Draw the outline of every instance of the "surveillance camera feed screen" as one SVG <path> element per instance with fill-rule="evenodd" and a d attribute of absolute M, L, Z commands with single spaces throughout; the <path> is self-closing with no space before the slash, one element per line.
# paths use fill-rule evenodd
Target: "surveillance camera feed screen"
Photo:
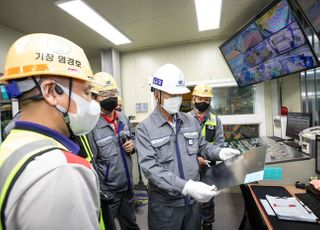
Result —
<path fill-rule="evenodd" d="M 298 3 L 303 12 L 319 36 L 320 34 L 320 0 L 297 0 Z"/>
<path fill-rule="evenodd" d="M 237 82 L 240 87 L 256 84 L 264 81 L 274 79 L 289 74 L 318 66 L 318 61 L 293 13 L 287 1 L 283 0 L 266 8 L 237 34 L 220 46 L 220 49 L 230 68 Z"/>

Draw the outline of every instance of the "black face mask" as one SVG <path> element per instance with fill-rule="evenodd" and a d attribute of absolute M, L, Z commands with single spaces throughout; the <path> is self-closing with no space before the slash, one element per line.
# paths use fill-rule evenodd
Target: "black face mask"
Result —
<path fill-rule="evenodd" d="M 209 107 L 211 105 L 205 102 L 200 102 L 202 103 L 195 103 L 195 106 L 198 111 L 203 112 L 207 110 Z"/>
<path fill-rule="evenodd" d="M 104 109 L 109 112 L 112 112 L 117 106 L 118 102 L 118 98 L 116 97 L 111 97 L 109 98 L 108 98 L 100 102 L 100 106 Z"/>

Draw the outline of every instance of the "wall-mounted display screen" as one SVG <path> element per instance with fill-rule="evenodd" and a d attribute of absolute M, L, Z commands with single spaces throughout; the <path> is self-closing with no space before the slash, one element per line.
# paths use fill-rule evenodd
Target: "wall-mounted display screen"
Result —
<path fill-rule="evenodd" d="M 296 1 L 307 19 L 310 23 L 318 35 L 319 37 L 320 33 L 320 0 L 296 0 Z"/>
<path fill-rule="evenodd" d="M 284 0 L 276 0 L 260 12 L 255 18 L 245 25 L 238 32 L 219 47 L 235 79 L 240 87 L 256 84 L 264 81 L 273 79 L 293 73 L 304 70 L 317 67 L 319 65 L 318 60 L 307 39 L 288 1 Z"/>

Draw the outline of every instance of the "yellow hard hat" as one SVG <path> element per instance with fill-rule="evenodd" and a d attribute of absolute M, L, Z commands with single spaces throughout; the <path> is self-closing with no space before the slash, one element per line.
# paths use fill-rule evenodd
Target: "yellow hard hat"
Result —
<path fill-rule="evenodd" d="M 92 86 L 91 92 L 97 94 L 102 91 L 111 90 L 118 90 L 118 88 L 116 82 L 112 76 L 108 73 L 104 72 L 99 72 L 95 74 L 93 78 L 96 83 Z"/>
<path fill-rule="evenodd" d="M 24 36 L 15 41 L 9 50 L 6 57 L 4 73 L 0 80 L 7 83 L 8 81 L 23 78 L 30 76 L 47 75 L 53 75 L 69 77 L 86 81 L 91 81 L 93 74 L 88 60 L 82 48 L 69 40 L 56 35 L 43 33 L 36 33 Z"/>
<path fill-rule="evenodd" d="M 211 98 L 213 97 L 212 88 L 210 85 L 206 84 L 201 84 L 197 85 L 194 89 L 192 94 L 193 96 L 206 97 L 211 97 Z"/>
<path fill-rule="evenodd" d="M 119 95 L 118 98 L 118 105 L 121 106 L 122 106 L 123 102 L 121 97 Z"/>

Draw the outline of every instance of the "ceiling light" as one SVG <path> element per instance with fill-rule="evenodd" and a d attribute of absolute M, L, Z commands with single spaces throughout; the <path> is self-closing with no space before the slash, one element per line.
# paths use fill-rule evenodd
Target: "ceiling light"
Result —
<path fill-rule="evenodd" d="M 222 0 L 195 0 L 195 5 L 197 17 L 198 25 L 198 30 L 201 31 L 216 29 L 218 29 L 220 26 L 221 11 L 222 5 Z"/>
<path fill-rule="evenodd" d="M 54 3 L 59 7 L 80 21 L 101 35 L 116 45 L 126 44 L 131 42 L 128 38 L 119 31 L 104 18 L 85 2 L 81 0 L 68 0 L 64 1 L 59 1 Z"/>

